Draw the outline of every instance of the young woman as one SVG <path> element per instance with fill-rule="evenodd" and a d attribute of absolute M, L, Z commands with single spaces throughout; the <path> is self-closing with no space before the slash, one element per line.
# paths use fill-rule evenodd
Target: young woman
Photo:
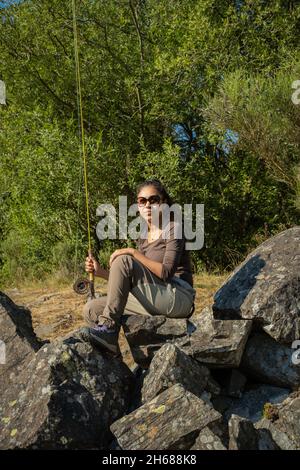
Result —
<path fill-rule="evenodd" d="M 84 316 L 89 326 L 85 331 L 89 341 L 103 349 L 108 350 L 115 355 L 119 355 L 118 337 L 121 324 L 121 318 L 124 312 L 149 315 L 163 315 L 174 318 L 182 318 L 189 317 L 193 311 L 195 294 L 189 254 L 185 249 L 185 238 L 182 230 L 182 236 L 178 236 L 178 223 L 172 216 L 169 221 L 163 217 L 164 207 L 172 206 L 172 201 L 165 188 L 159 180 L 153 179 L 144 182 L 137 188 L 137 202 L 140 215 L 146 223 L 147 235 L 137 240 L 137 249 L 131 248 L 119 249 L 113 252 L 110 258 L 110 271 L 104 270 L 94 258 L 87 257 L 85 265 L 86 272 L 94 272 L 95 275 L 108 280 L 108 292 L 106 296 L 91 300 L 84 306 Z"/>

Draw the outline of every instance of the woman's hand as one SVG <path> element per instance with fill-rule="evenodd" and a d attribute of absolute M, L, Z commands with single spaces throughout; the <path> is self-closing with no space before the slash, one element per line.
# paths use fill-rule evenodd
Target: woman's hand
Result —
<path fill-rule="evenodd" d="M 114 251 L 110 257 L 109 265 L 111 266 L 112 263 L 117 256 L 124 255 L 129 255 L 134 256 L 134 254 L 136 250 L 133 248 L 125 248 L 121 249 L 118 249 Z"/>
<path fill-rule="evenodd" d="M 93 256 L 88 256 L 87 258 L 86 256 L 85 267 L 85 271 L 88 273 L 94 272 L 95 276 L 100 276 L 101 268 L 100 264 L 97 261 Z"/>

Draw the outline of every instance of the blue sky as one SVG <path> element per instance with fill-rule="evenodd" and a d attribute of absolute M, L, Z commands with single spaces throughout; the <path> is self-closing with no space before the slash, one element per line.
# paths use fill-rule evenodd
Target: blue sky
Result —
<path fill-rule="evenodd" d="M 0 0 L 0 8 L 4 8 L 16 3 L 21 3 L 19 2 L 23 0 L 2 0 L 2 1 Z"/>

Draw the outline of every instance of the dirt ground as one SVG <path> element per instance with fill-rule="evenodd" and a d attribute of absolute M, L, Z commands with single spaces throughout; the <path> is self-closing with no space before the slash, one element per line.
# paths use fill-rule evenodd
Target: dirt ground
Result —
<path fill-rule="evenodd" d="M 64 336 L 76 329 L 84 326 L 84 321 L 82 317 L 82 310 L 86 300 L 86 295 L 79 295 L 74 292 L 72 285 L 66 286 L 50 286 L 45 283 L 44 285 L 32 286 L 21 286 L 4 289 L 4 292 L 18 305 L 23 305 L 31 311 L 32 315 L 33 326 L 38 337 L 42 339 L 54 340 L 59 337 Z M 194 276 L 194 285 L 197 291 L 196 300 L 196 314 L 201 312 L 204 307 L 212 303 L 213 299 L 213 295 L 226 278 L 227 275 L 220 276 L 214 275 L 203 274 Z M 132 358 L 128 344 L 122 331 L 120 337 L 120 346 L 124 360 L 130 368 L 134 366 L 134 362 Z M 106 281 L 97 280 L 96 291 L 102 294 L 106 294 L 107 286 Z"/>

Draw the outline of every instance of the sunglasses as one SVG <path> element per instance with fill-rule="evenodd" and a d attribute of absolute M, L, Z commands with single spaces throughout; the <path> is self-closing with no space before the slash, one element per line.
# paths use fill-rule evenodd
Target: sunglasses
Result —
<path fill-rule="evenodd" d="M 148 198 L 142 197 L 138 197 L 137 200 L 138 206 L 142 207 L 146 206 L 148 200 L 151 206 L 152 205 L 159 204 L 161 200 L 161 197 L 158 195 L 153 195 Z"/>

